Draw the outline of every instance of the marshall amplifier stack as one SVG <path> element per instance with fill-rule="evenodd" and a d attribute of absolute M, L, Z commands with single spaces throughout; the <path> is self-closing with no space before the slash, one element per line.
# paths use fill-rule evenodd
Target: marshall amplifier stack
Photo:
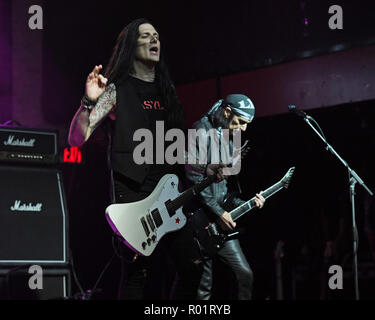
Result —
<path fill-rule="evenodd" d="M 32 163 L 53 164 L 58 162 L 58 134 L 54 131 L 44 131 L 32 129 L 24 129 L 5 127 L 0 127 L 0 161 L 15 163 L 17 162 Z"/>
<path fill-rule="evenodd" d="M 69 295 L 70 279 L 68 252 L 67 226 L 68 218 L 64 187 L 61 173 L 57 166 L 59 161 L 58 148 L 58 132 L 51 131 L 21 128 L 0 127 L 0 297 L 7 293 L 17 291 L 18 296 L 50 298 L 65 297 Z M 42 294 L 35 294 L 38 288 L 31 288 L 26 284 L 22 287 L 22 279 L 29 279 L 34 275 L 27 273 L 31 265 L 39 265 L 43 271 L 43 279 L 48 280 L 49 285 Z M 15 283 L 26 291 L 21 293 L 14 287 Z"/>

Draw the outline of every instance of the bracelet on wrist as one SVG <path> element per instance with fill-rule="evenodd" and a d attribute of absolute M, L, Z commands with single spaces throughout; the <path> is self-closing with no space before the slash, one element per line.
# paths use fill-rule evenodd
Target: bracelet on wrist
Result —
<path fill-rule="evenodd" d="M 94 100 L 90 99 L 87 95 L 83 95 L 85 96 L 81 99 L 81 105 L 85 108 L 89 110 L 90 110 L 94 107 L 97 102 L 97 100 Z"/>

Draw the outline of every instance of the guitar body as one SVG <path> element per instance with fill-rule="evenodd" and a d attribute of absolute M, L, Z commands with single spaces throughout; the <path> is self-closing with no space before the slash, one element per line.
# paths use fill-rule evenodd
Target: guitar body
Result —
<path fill-rule="evenodd" d="M 215 256 L 217 252 L 221 249 L 226 241 L 232 238 L 240 233 L 237 229 L 229 230 L 224 230 L 219 223 L 219 219 L 216 215 L 201 208 L 194 212 L 194 215 L 190 218 L 192 222 L 191 224 L 194 230 L 194 233 L 201 247 L 202 252 L 207 256 L 211 257 Z M 223 207 L 228 213 L 234 207 L 230 205 L 231 201 L 231 197 L 237 196 L 235 194 L 231 194 L 224 200 Z"/>
<path fill-rule="evenodd" d="M 206 212 L 202 209 L 198 209 L 190 219 L 192 220 L 192 227 L 194 228 L 195 236 L 199 242 L 202 252 L 209 257 L 213 257 L 222 247 L 225 241 L 238 234 L 239 234 L 239 231 L 233 230 L 223 230 L 218 222 L 218 217 L 213 217 L 213 214 Z M 255 207 L 255 197 L 254 197 L 236 208 L 230 211 L 231 196 L 228 196 L 223 206 L 225 210 L 229 213 L 234 221 L 251 210 Z M 287 188 L 294 172 L 295 168 L 293 167 L 288 170 L 286 175 L 277 183 L 265 190 L 262 194 L 265 200 L 281 190 Z"/>
<path fill-rule="evenodd" d="M 108 222 L 115 233 L 124 239 L 125 244 L 134 251 L 142 255 L 147 256 L 151 255 L 158 243 L 165 234 L 181 229 L 186 223 L 186 217 L 181 208 L 172 211 L 167 208 L 166 204 L 180 195 L 178 188 L 178 176 L 167 173 L 160 181 L 152 193 L 145 199 L 140 201 L 129 203 L 112 204 L 105 209 L 106 217 Z"/>
<path fill-rule="evenodd" d="M 192 201 L 193 197 L 197 195 L 210 184 L 216 180 L 216 176 L 212 175 L 204 179 L 200 183 L 181 193 L 178 190 L 178 176 L 171 174 L 166 174 L 159 182 L 154 190 L 147 198 L 137 202 L 127 203 L 113 204 L 107 207 L 105 212 L 107 220 L 114 232 L 121 238 L 128 247 L 137 253 L 146 256 L 151 255 L 157 245 L 165 234 L 181 229 L 186 223 L 187 219 L 183 212 L 182 207 L 185 203 Z M 196 231 L 196 236 L 205 250 L 210 255 L 214 255 L 228 238 L 238 233 L 230 230 L 231 234 L 224 232 L 217 223 L 217 220 L 211 222 L 207 215 L 201 209 L 200 211 L 192 216 L 192 224 Z M 262 194 L 266 199 L 282 189 L 287 187 L 294 171 L 294 166 L 288 172 L 282 180 L 266 190 Z M 254 208 L 254 197 L 230 212 L 229 213 L 234 221 L 247 212 Z"/>
<path fill-rule="evenodd" d="M 213 257 L 220 249 L 224 243 L 227 239 L 227 235 L 222 229 L 214 220 L 209 218 L 210 215 L 206 213 L 203 209 L 198 209 L 193 215 L 190 219 L 191 221 L 191 225 L 194 231 L 194 235 L 197 239 L 200 245 L 202 252 L 205 256 Z"/>

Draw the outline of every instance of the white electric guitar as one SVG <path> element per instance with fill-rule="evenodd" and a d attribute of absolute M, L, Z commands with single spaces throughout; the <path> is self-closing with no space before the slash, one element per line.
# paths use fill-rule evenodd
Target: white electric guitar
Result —
<path fill-rule="evenodd" d="M 186 217 L 182 211 L 182 206 L 203 190 L 216 179 L 215 175 L 205 178 L 203 181 L 180 194 L 178 190 L 178 178 L 176 175 L 168 174 L 163 176 L 154 190 L 148 197 L 140 201 L 129 203 L 112 204 L 106 208 L 106 218 L 114 232 L 123 239 L 125 244 L 135 252 L 145 256 L 150 256 L 161 239 L 166 234 L 181 229 L 186 223 Z"/>

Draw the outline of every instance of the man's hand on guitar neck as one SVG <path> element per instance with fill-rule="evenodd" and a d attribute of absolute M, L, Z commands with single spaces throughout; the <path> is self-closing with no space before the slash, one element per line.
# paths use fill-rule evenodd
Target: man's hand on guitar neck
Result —
<path fill-rule="evenodd" d="M 236 222 L 233 221 L 231 216 L 229 212 L 225 211 L 224 212 L 220 217 L 219 222 L 224 229 L 227 230 L 233 230 L 236 226 Z M 265 201 L 265 199 L 261 194 L 262 192 L 256 194 L 255 204 L 257 208 L 261 209 L 264 205 Z"/>
<path fill-rule="evenodd" d="M 219 224 L 220 222 L 222 228 L 225 230 L 233 230 L 236 226 L 236 222 L 233 221 L 231 215 L 230 216 L 229 212 L 226 211 L 220 216 L 219 220 Z"/>
<path fill-rule="evenodd" d="M 264 205 L 265 201 L 265 198 L 261 195 L 262 191 L 261 192 L 256 194 L 255 204 L 257 208 L 261 209 Z"/>

